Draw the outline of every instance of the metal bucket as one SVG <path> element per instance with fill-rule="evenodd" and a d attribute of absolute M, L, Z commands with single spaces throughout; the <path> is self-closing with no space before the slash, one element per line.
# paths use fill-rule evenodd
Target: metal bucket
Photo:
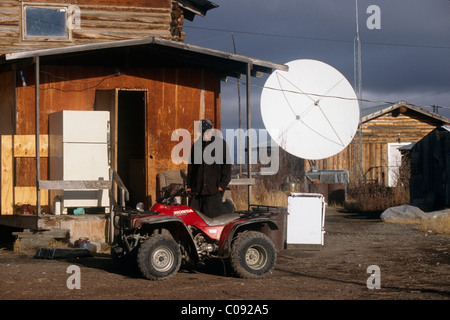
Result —
<path fill-rule="evenodd" d="M 89 250 L 90 248 L 90 243 L 89 238 L 85 237 L 81 237 L 80 239 L 79 237 L 79 246 L 81 249 L 85 249 Z"/>
<path fill-rule="evenodd" d="M 284 183 L 280 185 L 283 192 L 287 194 L 292 193 L 297 193 L 301 192 L 301 187 L 300 183 Z"/>

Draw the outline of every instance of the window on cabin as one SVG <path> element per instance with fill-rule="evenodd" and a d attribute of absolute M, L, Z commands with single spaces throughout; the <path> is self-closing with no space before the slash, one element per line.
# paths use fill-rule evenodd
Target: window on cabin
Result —
<path fill-rule="evenodd" d="M 27 5 L 23 7 L 24 39 L 29 40 L 70 40 L 70 31 L 67 26 L 67 7 L 39 7 Z"/>

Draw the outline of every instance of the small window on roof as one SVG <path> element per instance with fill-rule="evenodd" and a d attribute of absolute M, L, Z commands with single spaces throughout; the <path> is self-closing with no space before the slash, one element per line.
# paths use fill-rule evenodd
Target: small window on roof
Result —
<path fill-rule="evenodd" d="M 67 7 L 62 6 L 60 7 L 42 7 L 27 5 L 23 6 L 23 21 L 24 39 L 29 40 L 69 40 L 70 36 L 70 31 L 66 24 L 67 18 Z"/>

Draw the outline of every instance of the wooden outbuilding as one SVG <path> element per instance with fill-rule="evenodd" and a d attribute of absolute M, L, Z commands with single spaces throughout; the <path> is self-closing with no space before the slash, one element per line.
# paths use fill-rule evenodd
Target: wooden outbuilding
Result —
<path fill-rule="evenodd" d="M 358 132 L 349 146 L 337 155 L 329 158 L 317 161 L 316 165 L 319 170 L 349 170 L 350 181 L 357 181 L 360 177 L 365 181 L 378 183 L 388 186 L 395 186 L 399 175 L 399 168 L 401 164 L 401 154 L 398 148 L 418 141 L 438 127 L 450 123 L 450 119 L 444 116 L 424 109 L 403 101 L 397 103 L 370 108 L 363 110 L 361 120 L 361 136 Z M 310 167 L 306 163 L 307 171 Z"/>
<path fill-rule="evenodd" d="M 130 191 L 130 198 L 136 201 L 143 200 L 148 208 L 157 199 L 157 173 L 186 168 L 185 164 L 173 163 L 171 155 L 172 149 L 179 141 L 173 141 L 172 134 L 176 129 L 186 129 L 193 139 L 195 135 L 195 122 L 203 118 L 211 118 L 220 130 L 221 116 L 220 98 L 221 82 L 230 77 L 246 78 L 247 94 L 247 109 L 250 113 L 250 96 L 251 78 L 277 69 L 288 70 L 285 65 L 183 43 L 182 21 L 185 17 L 192 20 L 195 15 L 205 15 L 207 11 L 218 6 L 211 2 L 202 0 L 148 0 L 128 1 L 122 0 L 86 1 L 78 0 L 75 5 L 65 1 L 22 2 L 18 1 L 2 1 L 0 7 L 0 48 L 0 135 L 1 147 L 0 224 L 29 230 L 45 230 L 53 228 L 70 229 L 72 239 L 90 232 L 93 239 L 103 241 L 108 238 L 108 211 L 105 216 L 84 215 L 90 228 L 77 226 L 84 218 L 71 215 L 51 216 L 53 199 L 48 193 L 56 185 L 49 182 L 49 115 L 64 110 L 96 111 L 101 110 L 110 112 L 111 166 Z M 55 9 L 44 14 L 56 14 L 65 11 L 64 21 L 73 21 L 78 26 L 66 28 L 69 38 L 59 39 L 38 36 L 39 30 L 32 37 L 23 30 L 28 6 L 34 8 Z M 111 181 L 99 182 L 96 186 L 109 189 Z"/>
<path fill-rule="evenodd" d="M 48 181 L 48 115 L 61 110 L 109 110 L 111 115 L 112 165 L 122 178 L 132 194 L 144 195 L 147 207 L 156 200 L 156 176 L 159 172 L 186 167 L 172 162 L 171 151 L 178 141 L 172 141 L 172 133 L 179 128 L 187 129 L 194 138 L 194 122 L 204 118 L 211 118 L 220 129 L 220 82 L 228 76 L 246 75 L 248 84 L 253 74 L 261 72 L 269 73 L 276 68 L 285 69 L 286 66 L 252 58 L 156 38 L 146 38 L 23 52 L 4 55 L 0 75 L 2 101 L 1 106 L 2 176 L 1 193 L 2 197 L 1 208 L 2 214 L 13 214 L 17 204 L 38 202 L 36 198 L 36 180 Z M 39 157 L 40 165 L 36 165 L 34 143 L 37 133 L 40 137 Z M 44 189 L 40 196 L 42 206 L 51 205 L 51 201 Z M 131 182 L 131 175 L 138 178 Z M 36 119 L 39 126 L 36 132 Z"/>
<path fill-rule="evenodd" d="M 410 195 L 411 205 L 417 206 L 423 210 L 428 211 L 440 210 L 446 208 L 450 208 L 450 126 L 445 125 L 435 129 L 419 141 L 413 145 L 408 153 L 410 158 L 411 164 Z"/>

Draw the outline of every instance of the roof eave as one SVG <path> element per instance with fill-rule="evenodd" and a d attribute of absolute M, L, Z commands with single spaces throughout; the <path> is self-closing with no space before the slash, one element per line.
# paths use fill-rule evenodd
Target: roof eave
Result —
<path fill-rule="evenodd" d="M 144 46 L 148 45 L 161 46 L 167 48 L 172 48 L 176 50 L 184 51 L 206 55 L 227 61 L 231 61 L 243 64 L 251 64 L 254 68 L 254 72 L 259 72 L 270 73 L 274 70 L 288 71 L 288 66 L 286 65 L 258 59 L 236 54 L 179 42 L 152 37 L 147 38 L 133 39 L 122 40 L 70 46 L 21 52 L 9 53 L 3 55 L 2 63 L 10 63 L 24 59 L 28 59 L 38 57 L 45 57 L 76 53 L 81 52 L 85 53 L 90 51 L 135 46 Z"/>
<path fill-rule="evenodd" d="M 203 4 L 197 3 L 193 0 L 177 0 L 179 6 L 186 10 L 190 12 L 192 14 L 187 14 L 185 11 L 185 17 L 192 22 L 196 14 L 202 17 L 205 17 L 207 12 L 215 8 L 219 7 L 219 5 L 209 1 L 204 1 L 204 3 Z"/>

